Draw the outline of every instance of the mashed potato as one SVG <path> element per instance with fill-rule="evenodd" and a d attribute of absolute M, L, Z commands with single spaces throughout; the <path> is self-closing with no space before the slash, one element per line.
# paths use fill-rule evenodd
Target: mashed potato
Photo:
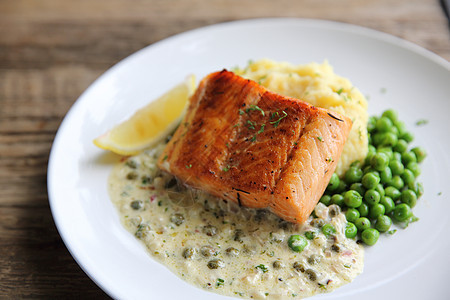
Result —
<path fill-rule="evenodd" d="M 357 161 L 363 162 L 368 152 L 367 123 L 368 119 L 367 106 L 367 102 L 365 98 L 358 89 L 353 86 L 349 80 L 335 74 L 332 67 L 326 62 L 321 64 L 315 63 L 311 63 L 304 65 L 294 65 L 284 62 L 277 62 L 266 59 L 255 62 L 250 62 L 246 68 L 232 70 L 237 74 L 243 77 L 254 80 L 271 91 L 287 96 L 297 98 L 316 106 L 332 110 L 347 116 L 353 121 L 353 125 L 339 162 L 337 166 L 336 172 L 340 177 L 344 174 L 352 162 Z"/>

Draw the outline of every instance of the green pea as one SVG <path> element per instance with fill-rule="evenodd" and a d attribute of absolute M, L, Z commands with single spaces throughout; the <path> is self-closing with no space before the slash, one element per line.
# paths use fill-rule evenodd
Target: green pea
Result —
<path fill-rule="evenodd" d="M 413 173 L 415 177 L 419 176 L 421 172 L 420 168 L 418 164 L 419 163 L 413 162 L 409 162 L 406 167 L 408 169 Z"/>
<path fill-rule="evenodd" d="M 393 154 L 393 160 L 396 160 L 401 162 L 401 153 L 397 152 L 394 151 Z"/>
<path fill-rule="evenodd" d="M 389 197 L 395 201 L 400 198 L 401 194 L 399 190 L 394 187 L 390 186 L 389 186 L 385 188 L 385 194 L 388 198 Z"/>
<path fill-rule="evenodd" d="M 376 153 L 372 158 L 370 162 L 372 167 L 376 170 L 379 171 L 383 171 L 381 170 L 385 169 L 389 162 L 389 159 L 387 155 L 383 153 Z"/>
<path fill-rule="evenodd" d="M 360 216 L 360 214 L 358 210 L 354 208 L 349 208 L 345 213 L 346 218 L 348 222 L 355 222 Z"/>
<path fill-rule="evenodd" d="M 383 133 L 378 133 L 378 132 L 370 136 L 371 138 L 370 144 L 371 144 L 377 147 L 378 146 L 380 145 L 383 139 Z"/>
<path fill-rule="evenodd" d="M 338 175 L 335 173 L 333 173 L 328 184 L 327 189 L 329 191 L 334 191 L 338 188 L 340 180 L 339 179 Z"/>
<path fill-rule="evenodd" d="M 357 228 L 354 223 L 349 222 L 346 224 L 345 233 L 346 237 L 349 238 L 355 238 L 357 234 Z"/>
<path fill-rule="evenodd" d="M 403 121 L 398 120 L 394 122 L 395 127 L 398 129 L 399 133 L 400 136 L 404 134 L 406 131 L 406 127 Z"/>
<path fill-rule="evenodd" d="M 379 236 L 379 231 L 373 228 L 367 228 L 369 229 L 365 229 L 361 234 L 361 238 L 364 243 L 370 246 L 374 245 L 378 240 Z"/>
<path fill-rule="evenodd" d="M 404 183 L 402 179 L 399 175 L 395 175 L 389 183 L 389 185 L 394 187 L 399 190 L 400 190 L 404 187 Z"/>
<path fill-rule="evenodd" d="M 308 240 L 312 240 L 316 237 L 317 233 L 313 231 L 307 231 L 305 232 L 305 236 Z"/>
<path fill-rule="evenodd" d="M 320 199 L 319 201 L 325 205 L 328 206 L 331 202 L 331 196 L 329 195 L 323 195 Z"/>
<path fill-rule="evenodd" d="M 377 149 L 377 153 L 382 153 L 386 154 L 389 159 L 391 159 L 393 156 L 393 152 L 391 147 L 382 146 Z"/>
<path fill-rule="evenodd" d="M 366 229 L 371 227 L 371 223 L 369 219 L 365 217 L 359 217 L 355 222 L 355 224 L 358 230 L 361 231 L 365 230 Z"/>
<path fill-rule="evenodd" d="M 420 147 L 415 147 L 410 150 L 414 153 L 415 153 L 417 160 L 418 163 L 422 162 L 426 157 L 426 152 L 424 148 Z"/>
<path fill-rule="evenodd" d="M 415 177 L 412 171 L 406 168 L 401 176 L 401 177 L 403 180 L 405 185 L 409 187 L 407 188 L 414 189 L 415 185 Z"/>
<path fill-rule="evenodd" d="M 326 223 L 328 224 L 323 225 L 322 229 L 322 233 L 327 237 L 329 237 L 331 235 L 336 233 L 336 230 L 332 224 Z"/>
<path fill-rule="evenodd" d="M 405 140 L 401 139 L 400 139 L 396 142 L 398 143 L 394 146 L 394 150 L 399 153 L 402 153 L 406 151 L 408 147 L 408 144 Z"/>
<path fill-rule="evenodd" d="M 376 147 L 372 146 L 374 145 L 369 144 L 368 147 L 368 153 L 372 153 L 375 154 L 377 152 Z"/>
<path fill-rule="evenodd" d="M 308 247 L 308 240 L 304 237 L 300 235 L 291 235 L 289 239 L 288 240 L 288 245 L 293 251 L 298 252 L 302 252 L 307 245 Z"/>
<path fill-rule="evenodd" d="M 376 130 L 378 130 L 380 132 L 385 132 L 389 131 L 390 127 L 394 126 L 393 125 L 393 123 L 389 118 L 385 117 L 382 117 L 378 119 L 376 123 Z"/>
<path fill-rule="evenodd" d="M 365 191 L 365 189 L 363 185 L 361 184 L 363 183 L 354 183 L 350 186 L 350 190 L 352 190 L 357 191 L 360 195 L 364 195 Z"/>
<path fill-rule="evenodd" d="M 378 216 L 383 215 L 384 215 L 385 211 L 385 207 L 381 204 L 379 203 L 371 206 L 369 210 L 369 215 L 371 219 L 376 219 Z"/>
<path fill-rule="evenodd" d="M 417 184 L 416 182 L 415 190 L 414 188 L 416 194 L 418 198 L 422 196 L 424 192 L 424 188 L 422 183 L 418 182 Z"/>
<path fill-rule="evenodd" d="M 404 132 L 404 133 L 400 135 L 400 138 L 404 139 L 406 142 L 411 143 L 414 139 L 414 135 L 410 132 Z"/>
<path fill-rule="evenodd" d="M 390 217 L 385 215 L 381 215 L 379 216 L 378 216 L 375 224 L 375 228 L 380 232 L 385 232 L 389 230 L 392 224 L 392 221 Z"/>
<path fill-rule="evenodd" d="M 335 193 L 340 193 L 344 192 L 347 188 L 347 186 L 344 180 L 340 180 L 339 182 L 339 186 L 338 187 L 335 191 Z"/>
<path fill-rule="evenodd" d="M 367 190 L 364 196 L 364 198 L 365 202 L 369 205 L 373 205 L 378 203 L 380 201 L 381 197 L 379 193 L 379 192 L 374 189 L 369 189 L 371 190 Z"/>
<path fill-rule="evenodd" d="M 397 122 L 398 118 L 397 113 L 396 111 L 392 109 L 389 109 L 387 110 L 382 113 L 382 117 L 386 117 L 390 119 L 393 123 Z"/>
<path fill-rule="evenodd" d="M 385 192 L 384 188 L 382 184 L 378 184 L 376 188 L 374 189 L 380 194 L 381 198 L 383 196 L 385 196 Z"/>
<path fill-rule="evenodd" d="M 344 179 L 347 184 L 350 184 L 361 181 L 363 174 L 362 170 L 358 167 L 354 166 L 348 169 L 345 174 Z"/>
<path fill-rule="evenodd" d="M 342 207 L 344 203 L 344 197 L 340 194 L 334 194 L 331 198 L 331 204 L 335 204 Z"/>
<path fill-rule="evenodd" d="M 365 174 L 362 178 L 362 183 L 365 188 L 370 189 L 374 189 L 380 182 L 380 177 L 374 173 L 371 173 L 373 172 Z"/>
<path fill-rule="evenodd" d="M 386 132 L 382 134 L 381 139 L 378 145 L 381 146 L 388 146 L 392 147 L 396 145 L 398 141 L 398 139 L 397 135 L 391 132 Z"/>
<path fill-rule="evenodd" d="M 409 207 L 413 208 L 416 205 L 417 201 L 417 197 L 416 193 L 412 190 L 408 189 L 402 191 L 400 199 L 401 201 L 402 202 L 409 205 Z"/>
<path fill-rule="evenodd" d="M 344 196 L 344 202 L 348 207 L 355 208 L 359 207 L 362 203 L 362 197 L 357 191 L 353 190 L 350 190 L 346 192 Z"/>
<path fill-rule="evenodd" d="M 401 203 L 394 208 L 393 215 L 394 219 L 400 222 L 406 221 L 408 219 L 412 216 L 412 212 L 410 207 L 409 205 L 405 203 Z"/>
<path fill-rule="evenodd" d="M 382 198 L 381 196 L 380 204 L 382 204 L 385 208 L 385 214 L 388 214 L 393 211 L 395 207 L 395 202 L 391 199 L 393 198 L 383 196 Z"/>
<path fill-rule="evenodd" d="M 368 121 L 367 125 L 367 129 L 369 133 L 376 129 L 376 124 L 377 120 L 376 117 L 373 116 L 369 118 Z"/>
<path fill-rule="evenodd" d="M 392 126 L 389 131 L 390 132 L 394 134 L 396 135 L 394 136 L 398 136 L 399 132 L 397 128 L 398 127 Z"/>
<path fill-rule="evenodd" d="M 407 152 L 402 153 L 402 161 L 404 165 L 406 165 L 411 162 L 417 162 L 417 159 L 415 153 L 411 151 Z"/>
<path fill-rule="evenodd" d="M 395 159 L 391 161 L 390 160 L 389 166 L 392 172 L 392 175 L 401 175 L 403 173 L 404 169 L 404 167 L 401 161 Z"/>
<path fill-rule="evenodd" d="M 380 172 L 380 182 L 384 184 L 389 183 L 391 181 L 392 177 L 392 172 L 390 168 L 391 167 L 386 167 L 385 169 Z"/>
<path fill-rule="evenodd" d="M 365 217 L 368 216 L 369 212 L 369 206 L 365 203 L 363 202 L 358 208 L 358 210 L 360 214 L 361 217 Z"/>

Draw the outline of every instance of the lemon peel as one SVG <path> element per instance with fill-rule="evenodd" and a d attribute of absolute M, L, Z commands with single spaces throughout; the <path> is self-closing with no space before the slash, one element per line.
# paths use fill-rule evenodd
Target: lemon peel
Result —
<path fill-rule="evenodd" d="M 185 111 L 186 105 L 190 96 L 194 93 L 196 86 L 195 75 L 189 75 L 185 81 L 177 85 L 157 99 L 151 102 L 137 111 L 127 120 L 117 125 L 105 133 L 93 140 L 93 143 L 101 149 L 108 150 L 121 155 L 135 155 L 157 143 L 175 129 Z"/>

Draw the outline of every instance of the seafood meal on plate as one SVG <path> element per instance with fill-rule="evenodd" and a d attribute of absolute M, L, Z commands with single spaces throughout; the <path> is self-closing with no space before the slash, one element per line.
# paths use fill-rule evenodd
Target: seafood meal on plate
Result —
<path fill-rule="evenodd" d="M 427 155 L 422 147 L 412 147 L 413 135 L 407 129 L 394 110 L 388 109 L 379 116 L 368 117 L 366 97 L 347 79 L 336 74 L 328 62 L 297 65 L 264 59 L 256 62 L 250 61 L 246 67 L 217 70 L 207 75 L 196 85 L 192 76 L 137 112 L 130 118 L 93 141 L 98 146 L 124 156 L 112 171 L 108 181 L 109 193 L 125 228 L 143 243 L 150 256 L 184 280 L 202 289 L 224 295 L 248 299 L 299 299 L 331 291 L 350 282 L 364 270 L 364 248 L 375 245 L 381 235 L 392 236 L 400 229 L 417 220 L 411 211 L 424 191 L 417 178 L 420 174 L 420 164 Z"/>

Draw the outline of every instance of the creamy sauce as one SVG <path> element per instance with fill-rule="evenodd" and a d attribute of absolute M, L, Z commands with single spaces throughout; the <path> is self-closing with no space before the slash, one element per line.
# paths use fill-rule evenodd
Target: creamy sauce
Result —
<path fill-rule="evenodd" d="M 177 183 L 173 177 L 160 171 L 156 165 L 156 160 L 166 143 L 161 143 L 153 149 L 134 157 L 129 158 L 116 166 L 109 179 L 109 186 L 111 198 L 118 210 L 124 226 L 145 245 L 151 256 L 168 267 L 173 272 L 191 284 L 210 291 L 230 296 L 263 299 L 280 299 L 303 298 L 319 293 L 329 292 L 344 284 L 351 282 L 363 269 L 363 248 L 354 240 L 346 238 L 344 232 L 346 221 L 345 217 L 335 205 L 327 207 L 319 203 L 314 212 L 315 218 L 311 216 L 305 224 L 299 225 L 288 223 L 266 210 L 257 210 L 240 207 L 235 203 L 213 197 L 203 192 L 187 188 Z M 293 251 L 288 245 L 288 239 L 292 234 L 305 236 L 305 232 L 313 232 L 314 237 L 308 241 L 308 246 L 300 253 Z M 326 237 L 320 229 L 321 225 L 331 223 L 337 232 Z"/>

